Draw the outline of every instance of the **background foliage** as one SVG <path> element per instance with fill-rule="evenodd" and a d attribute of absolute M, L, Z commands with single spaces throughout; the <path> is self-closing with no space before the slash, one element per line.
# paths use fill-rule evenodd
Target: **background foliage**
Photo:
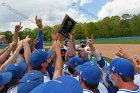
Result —
<path fill-rule="evenodd" d="M 74 29 L 75 40 L 76 39 L 84 39 L 87 37 L 85 36 L 89 36 L 93 35 L 95 39 L 96 38 L 108 38 L 121 37 L 136 36 L 140 36 L 140 13 L 139 15 L 135 15 L 125 14 L 120 17 L 118 16 L 107 17 L 102 20 L 100 20 L 97 22 L 81 23 L 77 23 Z M 61 25 L 56 25 L 52 27 L 48 26 L 44 26 L 43 30 L 44 40 L 45 41 L 51 41 L 51 31 L 58 31 L 60 26 Z M 38 29 L 37 28 L 33 29 L 33 30 L 29 28 L 25 28 L 24 30 L 19 33 L 19 37 L 22 39 L 26 37 L 27 33 L 30 37 L 31 38 L 36 38 L 37 36 Z M 2 34 L 6 36 L 6 40 L 9 42 L 11 42 L 13 34 L 9 31 L 4 32 L 0 31 L 0 34 Z"/>

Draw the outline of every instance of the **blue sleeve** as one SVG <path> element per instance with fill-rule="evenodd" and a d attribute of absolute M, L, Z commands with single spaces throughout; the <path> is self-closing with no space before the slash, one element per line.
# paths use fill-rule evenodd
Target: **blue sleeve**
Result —
<path fill-rule="evenodd" d="M 52 66 L 53 64 L 53 62 L 49 63 L 49 64 L 47 68 L 48 73 L 51 80 L 52 80 L 55 68 L 54 70 L 54 67 Z"/>
<path fill-rule="evenodd" d="M 43 49 L 43 37 L 42 30 L 39 30 L 38 33 L 37 37 L 39 40 L 39 41 L 36 46 L 36 49 Z"/>
<path fill-rule="evenodd" d="M 104 67 L 106 62 L 105 61 L 102 56 L 101 54 L 101 60 L 100 60 L 97 62 L 102 69 Z"/>

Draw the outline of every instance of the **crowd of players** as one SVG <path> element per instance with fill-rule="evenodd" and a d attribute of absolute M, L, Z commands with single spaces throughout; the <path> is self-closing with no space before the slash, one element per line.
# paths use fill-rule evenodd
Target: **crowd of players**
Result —
<path fill-rule="evenodd" d="M 15 30 L 12 42 L 5 49 L 1 50 L 0 55 L 0 93 L 140 93 L 140 59 L 138 56 L 134 56 L 124 49 L 121 48 L 116 51 L 116 56 L 111 62 L 107 62 L 102 56 L 101 51 L 100 52 L 94 47 L 93 42 L 93 38 L 87 38 L 86 42 L 85 40 L 80 41 L 80 45 L 75 45 L 74 34 L 72 33 L 70 34 L 70 38 L 66 40 L 63 39 L 61 34 L 52 34 L 52 47 L 47 50 L 44 49 L 43 44 L 43 33 L 42 28 L 43 30 L 42 20 L 36 17 L 35 19 L 37 26 L 39 29 L 37 36 L 33 41 L 28 35 L 25 39 L 21 40 L 17 37 L 19 32 L 22 28 L 21 23 L 15 26 Z"/>

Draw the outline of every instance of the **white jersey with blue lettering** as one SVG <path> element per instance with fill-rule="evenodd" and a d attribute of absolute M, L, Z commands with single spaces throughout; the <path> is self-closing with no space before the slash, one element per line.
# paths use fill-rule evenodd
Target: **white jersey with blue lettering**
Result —
<path fill-rule="evenodd" d="M 140 87 L 136 88 L 138 89 L 133 90 L 121 89 L 118 90 L 117 93 L 140 93 Z"/>

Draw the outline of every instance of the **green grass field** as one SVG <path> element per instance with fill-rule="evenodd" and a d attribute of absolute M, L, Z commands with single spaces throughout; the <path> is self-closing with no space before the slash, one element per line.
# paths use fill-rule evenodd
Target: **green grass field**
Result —
<path fill-rule="evenodd" d="M 93 44 L 140 44 L 140 40 L 95 40 Z M 45 44 L 43 45 L 49 46 L 52 44 Z M 79 42 L 74 42 L 77 44 L 79 44 Z"/>
<path fill-rule="evenodd" d="M 107 57 L 103 56 L 104 60 L 105 60 L 110 63 L 112 59 L 111 59 Z"/>

